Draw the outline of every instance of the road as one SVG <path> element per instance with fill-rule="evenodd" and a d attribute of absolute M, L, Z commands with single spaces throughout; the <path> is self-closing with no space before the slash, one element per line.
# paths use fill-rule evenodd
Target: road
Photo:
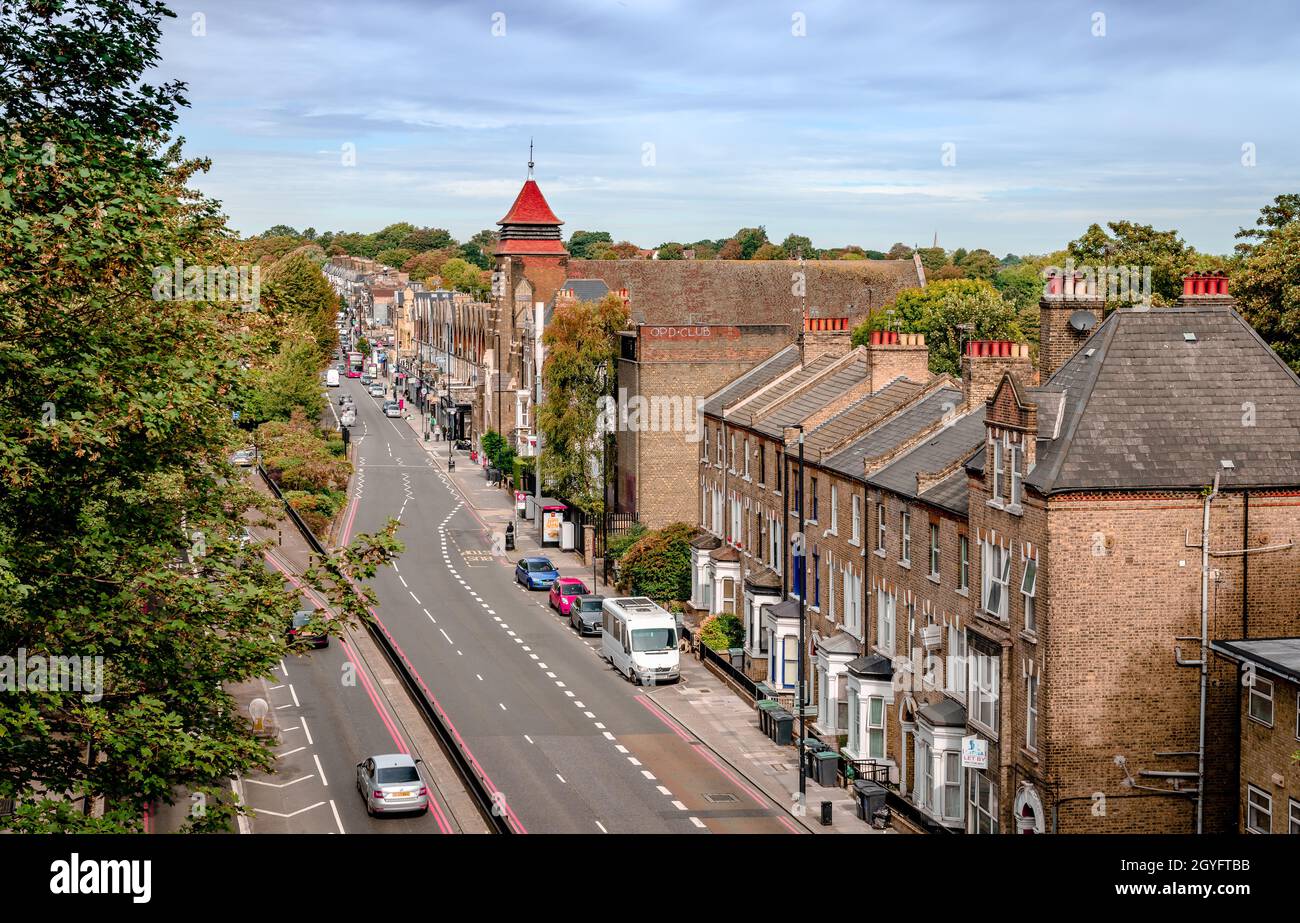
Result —
<path fill-rule="evenodd" d="M 442 456 L 432 460 L 405 421 L 387 418 L 354 379 L 344 381 L 357 402 L 358 418 L 352 429 L 356 466 L 344 536 L 380 529 L 389 518 L 399 518 L 405 550 L 396 568 L 379 573 L 373 584 L 379 601 L 377 615 L 402 648 L 503 800 L 503 809 L 519 832 L 622 833 L 792 832 L 790 820 L 618 674 L 599 655 L 599 639 L 581 639 L 547 605 L 545 593 L 525 591 L 513 581 L 513 562 L 492 554 L 488 530 L 447 477 Z M 562 565 L 564 575 L 584 576 Z"/>

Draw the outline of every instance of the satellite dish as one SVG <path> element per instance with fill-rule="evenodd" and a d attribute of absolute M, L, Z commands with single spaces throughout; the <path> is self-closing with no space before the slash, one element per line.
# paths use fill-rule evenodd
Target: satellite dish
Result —
<path fill-rule="evenodd" d="M 1078 332 L 1083 333 L 1090 331 L 1096 325 L 1097 321 L 1095 316 L 1092 312 L 1085 310 L 1077 310 L 1070 316 L 1069 321 L 1070 326 Z"/>

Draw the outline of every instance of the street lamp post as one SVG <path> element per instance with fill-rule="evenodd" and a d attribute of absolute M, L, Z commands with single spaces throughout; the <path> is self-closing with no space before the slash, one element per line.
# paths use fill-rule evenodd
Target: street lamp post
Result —
<path fill-rule="evenodd" d="M 501 371 L 500 342 L 500 333 L 494 333 L 495 346 L 494 351 L 494 379 L 493 386 L 496 393 L 496 421 L 498 434 L 504 439 L 504 429 L 501 411 L 501 391 L 500 387 Z"/>

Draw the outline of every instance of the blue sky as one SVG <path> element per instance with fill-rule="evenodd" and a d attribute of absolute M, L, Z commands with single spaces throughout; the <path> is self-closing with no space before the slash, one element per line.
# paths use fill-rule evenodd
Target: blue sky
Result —
<path fill-rule="evenodd" d="M 1091 223 L 1124 218 L 1176 230 L 1200 250 L 1227 252 L 1235 230 L 1280 192 L 1300 192 L 1300 7 L 1292 0 L 1240 3 L 1011 0 L 976 2 L 577 0 L 351 0 L 223 0 L 218 4 L 171 4 L 178 17 L 164 27 L 162 74 L 188 81 L 190 105 L 179 123 L 190 154 L 211 156 L 214 166 L 199 186 L 223 201 L 233 228 L 255 234 L 274 224 L 371 231 L 398 220 L 447 228 L 461 240 L 502 218 L 525 175 L 529 138 L 536 142 L 536 178 L 566 229 L 602 229 L 642 245 L 728 236 L 741 226 L 765 225 L 772 240 L 800 232 L 822 248 L 850 243 L 883 249 L 897 241 L 1005 251 L 1036 254 L 1058 248 Z M 345 144 L 355 147 L 355 166 L 343 165 Z M 1243 165 L 1243 145 L 1253 145 L 1255 165 Z"/>

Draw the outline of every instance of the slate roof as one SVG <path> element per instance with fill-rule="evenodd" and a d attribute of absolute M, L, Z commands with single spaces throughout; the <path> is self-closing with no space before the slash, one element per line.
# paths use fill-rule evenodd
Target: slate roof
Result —
<path fill-rule="evenodd" d="M 806 434 L 805 443 L 808 452 L 817 453 L 837 446 L 888 413 L 914 397 L 924 385 L 902 377 L 893 380 L 877 391 L 867 395 L 848 405 Z"/>
<path fill-rule="evenodd" d="M 963 397 L 960 389 L 940 388 L 889 420 L 874 428 L 862 437 L 822 462 L 825 466 L 856 478 L 863 477 L 863 460 L 886 453 L 915 436 L 942 418 L 944 414 L 961 405 Z"/>
<path fill-rule="evenodd" d="M 709 398 L 704 405 L 704 413 L 720 417 L 725 408 L 750 395 L 771 382 L 797 365 L 799 356 L 797 346 L 792 345 L 784 348 L 734 380 Z"/>
<path fill-rule="evenodd" d="M 892 680 L 893 672 L 893 666 L 890 659 L 880 654 L 868 654 L 850 661 L 846 666 L 851 673 L 861 677 L 878 677 Z"/>
<path fill-rule="evenodd" d="M 919 710 L 918 715 L 933 727 L 965 727 L 967 722 L 966 709 L 954 700 L 946 697 L 937 702 L 924 705 Z"/>
<path fill-rule="evenodd" d="M 566 279 L 560 290 L 572 290 L 577 302 L 596 302 L 601 300 L 609 293 L 609 289 L 603 281 L 596 279 Z M 544 312 L 544 323 L 549 324 L 553 317 L 559 293 L 547 303 Z"/>
<path fill-rule="evenodd" d="M 867 483 L 906 497 L 917 498 L 917 474 L 936 474 L 959 462 L 980 446 L 985 438 L 985 412 L 982 406 L 958 418 L 867 478 Z M 957 513 L 966 513 L 968 504 L 965 468 L 958 468 L 956 472 L 930 488 L 918 498 Z M 954 476 L 960 480 L 954 484 Z"/>
<path fill-rule="evenodd" d="M 1209 484 L 1220 471 L 1224 488 L 1300 486 L 1300 381 L 1231 306 L 1193 304 L 1145 311 L 1122 309 L 1110 314 L 1070 360 L 1034 395 L 1042 407 L 1047 392 L 1066 393 L 1059 439 L 1039 439 L 1036 466 L 1024 482 L 1043 493 L 1082 490 L 1198 488 Z M 1254 407 L 1254 425 L 1243 425 L 1243 416 Z M 1224 471 L 1219 463 L 1230 459 L 1236 467 Z"/>
<path fill-rule="evenodd" d="M 783 438 L 784 427 L 800 422 L 824 407 L 847 390 L 863 381 L 870 373 L 866 356 L 858 356 L 840 368 L 805 387 L 799 387 L 797 394 L 770 413 L 764 415 L 759 409 L 760 417 L 750 424 L 754 429 L 775 438 Z M 805 368 L 811 369 L 818 363 L 814 362 Z"/>

